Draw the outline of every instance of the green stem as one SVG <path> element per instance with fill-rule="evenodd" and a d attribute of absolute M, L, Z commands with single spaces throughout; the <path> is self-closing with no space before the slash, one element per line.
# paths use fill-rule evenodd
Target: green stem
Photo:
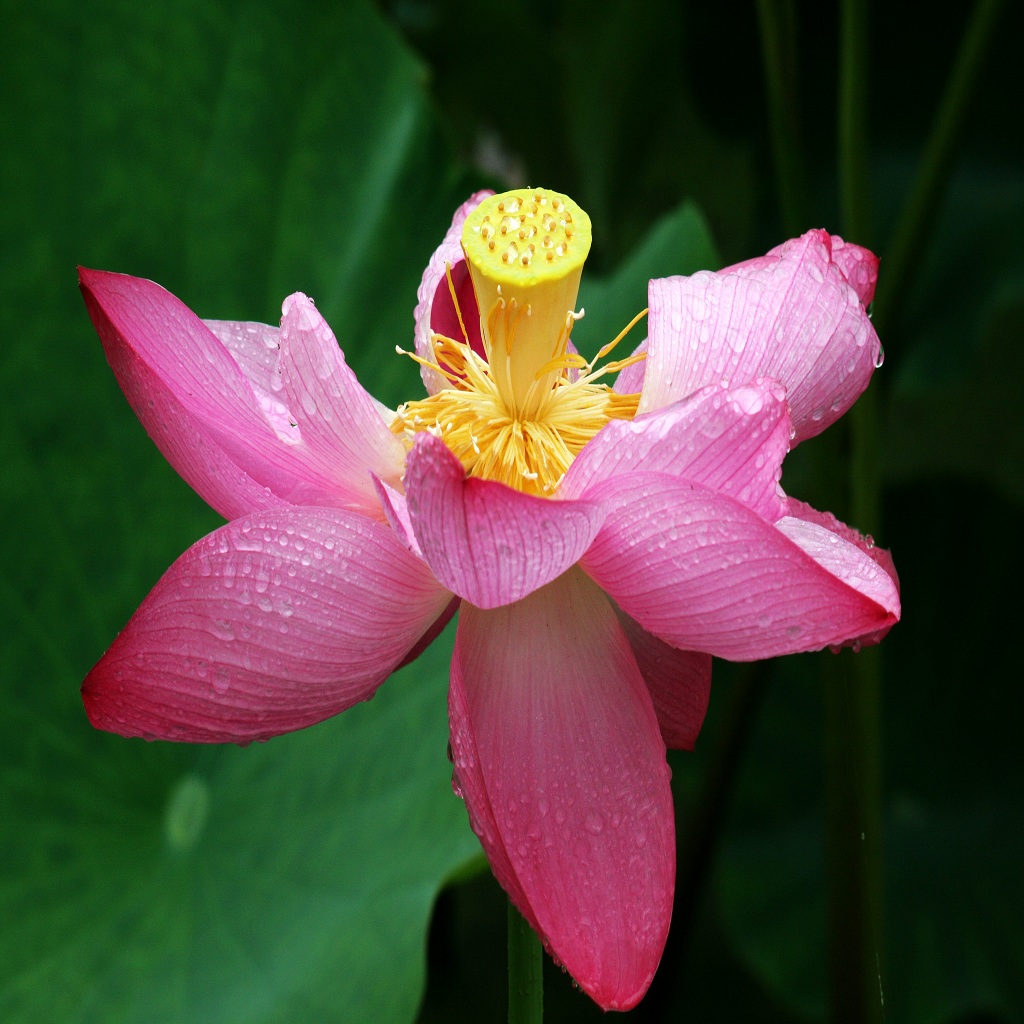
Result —
<path fill-rule="evenodd" d="M 805 206 L 805 178 L 799 146 L 799 123 L 797 99 L 795 14 L 792 0 L 758 0 L 757 7 L 763 55 L 773 150 L 781 209 L 786 233 L 792 236 L 798 234 L 807 228 Z"/>
<path fill-rule="evenodd" d="M 879 710 L 880 676 L 876 649 L 828 659 L 824 671 L 825 815 L 828 923 L 829 1004 L 831 1024 L 866 1024 L 882 1020 L 881 951 L 884 911 Z M 845 237 L 867 245 L 869 230 L 866 99 L 868 76 L 866 4 L 861 0 L 843 0 L 840 25 L 838 137 L 839 188 Z M 873 389 L 852 409 L 848 516 L 862 530 L 878 530 L 880 485 L 877 467 L 877 405 Z"/>
<path fill-rule="evenodd" d="M 509 1024 L 539 1024 L 543 1019 L 543 954 L 540 941 L 531 927 L 509 900 L 508 909 L 508 972 Z"/>
<path fill-rule="evenodd" d="M 826 860 L 828 872 L 828 928 L 830 1016 L 831 1024 L 858 1024 L 883 1020 L 881 939 L 884 920 L 879 706 L 881 682 L 878 650 L 833 659 L 825 670 L 825 721 Z M 874 316 L 876 328 L 890 325 L 905 297 L 922 249 L 931 230 L 964 122 L 968 104 L 1002 5 L 1002 0 L 978 0 L 948 82 L 910 199 L 885 256 Z M 853 241 L 868 242 L 865 98 L 867 81 L 866 14 L 862 0 L 843 0 L 840 52 L 839 162 L 844 234 Z M 851 412 L 852 454 L 848 511 L 856 526 L 877 533 L 880 523 L 880 483 L 878 467 L 878 389 L 869 389 Z"/>
<path fill-rule="evenodd" d="M 849 239 L 865 246 L 869 244 L 869 188 L 866 139 L 867 131 L 866 102 L 867 34 L 867 12 L 861 0 L 843 0 L 841 9 L 838 99 L 838 155 L 840 199 L 843 229 Z"/>
<path fill-rule="evenodd" d="M 913 273 L 920 264 L 920 254 L 932 229 L 965 120 L 966 111 L 1003 6 L 1003 0 L 978 0 L 954 63 L 909 200 L 904 209 L 895 232 L 885 252 L 884 272 L 881 276 L 875 310 L 876 321 L 892 322 L 906 297 Z"/>
<path fill-rule="evenodd" d="M 847 652 L 829 658 L 825 672 L 825 735 L 826 857 L 828 886 L 829 1024 L 861 1024 L 883 1020 L 881 929 L 882 917 L 882 846 L 878 649 L 869 649 L 854 655 Z"/>

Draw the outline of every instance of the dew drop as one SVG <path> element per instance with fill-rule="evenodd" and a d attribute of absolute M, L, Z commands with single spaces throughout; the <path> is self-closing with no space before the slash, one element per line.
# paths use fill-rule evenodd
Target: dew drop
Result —
<path fill-rule="evenodd" d="M 219 639 L 226 641 L 230 641 L 235 638 L 234 627 L 231 621 L 224 619 L 211 619 L 209 622 L 209 629 L 211 633 Z M 226 578 L 225 583 L 229 582 Z"/>
<path fill-rule="evenodd" d="M 219 694 L 224 694 L 230 689 L 230 675 L 227 669 L 223 666 L 219 666 L 214 670 L 212 682 L 213 689 Z"/>
<path fill-rule="evenodd" d="M 453 770 L 451 781 L 452 789 L 457 798 L 464 800 L 464 793 L 456 772 Z"/>

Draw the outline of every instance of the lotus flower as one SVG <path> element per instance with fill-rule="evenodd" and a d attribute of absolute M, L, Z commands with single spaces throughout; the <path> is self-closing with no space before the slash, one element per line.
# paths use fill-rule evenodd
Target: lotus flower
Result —
<path fill-rule="evenodd" d="M 252 741 L 311 725 L 371 696 L 391 672 L 417 655 L 459 609 L 449 696 L 453 782 L 498 879 L 558 962 L 604 1008 L 631 1008 L 647 990 L 664 949 L 673 898 L 676 841 L 665 747 L 693 748 L 708 700 L 712 655 L 740 661 L 878 640 L 900 616 L 892 560 L 855 531 L 785 495 L 779 485 L 786 450 L 836 421 L 867 385 L 881 350 L 867 315 L 878 265 L 872 254 L 818 230 L 724 271 L 650 281 L 648 338 L 632 356 L 601 366 L 580 356 L 570 342 L 580 272 L 590 244 L 590 220 L 570 199 L 542 189 L 479 195 L 463 206 L 423 275 L 415 317 L 415 349 L 427 394 L 392 412 L 359 386 L 327 324 L 304 294 L 285 299 L 281 326 L 203 320 L 151 281 L 82 269 L 84 299 L 118 381 L 150 436 L 185 480 L 228 521 L 175 561 L 83 683 L 83 699 L 93 725 L 127 735 L 195 742 Z"/>

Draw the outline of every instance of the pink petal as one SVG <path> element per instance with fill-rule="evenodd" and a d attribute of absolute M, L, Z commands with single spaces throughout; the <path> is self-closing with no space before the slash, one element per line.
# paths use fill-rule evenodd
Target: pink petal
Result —
<path fill-rule="evenodd" d="M 431 331 L 442 334 L 461 342 L 463 337 L 451 298 L 446 278 L 446 264 L 450 265 L 464 323 L 471 341 L 481 354 L 479 315 L 461 244 L 462 227 L 468 214 L 485 198 L 493 194 L 489 189 L 476 193 L 456 210 L 450 227 L 441 244 L 432 256 L 424 273 L 417 293 L 418 301 L 414 314 L 415 324 L 415 351 L 421 358 L 432 359 Z M 433 394 L 449 385 L 446 379 L 435 370 L 421 366 L 421 373 L 427 392 Z"/>
<path fill-rule="evenodd" d="M 866 308 L 870 305 L 874 298 L 878 275 L 879 259 L 874 253 L 858 245 L 846 242 L 838 235 L 831 236 L 833 261 L 856 292 L 862 305 Z"/>
<path fill-rule="evenodd" d="M 130 405 L 164 456 L 193 489 L 221 514 L 230 519 L 256 509 L 280 507 L 286 500 L 268 487 L 239 454 L 240 438 L 261 436 L 269 445 L 274 434 L 238 366 L 202 322 L 172 295 L 152 282 L 117 274 L 79 268 L 80 282 L 87 309 L 103 344 L 109 362 Z M 234 437 L 228 436 L 221 423 L 234 423 Z"/>
<path fill-rule="evenodd" d="M 387 412 L 360 384 L 348 366 L 331 330 L 308 297 L 297 293 L 285 299 L 281 329 L 253 322 L 204 321 L 242 370 L 259 399 L 262 410 L 288 448 L 287 456 L 302 464 L 305 481 L 287 495 L 292 503 L 347 507 L 378 516 L 373 475 L 398 484 L 404 463 L 405 448 L 383 419 Z"/>
<path fill-rule="evenodd" d="M 701 652 L 683 650 L 670 646 L 648 632 L 625 613 L 618 610 L 619 619 L 650 693 L 665 744 L 672 749 L 693 750 L 704 720 L 709 702 L 712 670 L 712 656 Z"/>
<path fill-rule="evenodd" d="M 462 465 L 438 437 L 426 432 L 418 434 L 407 461 L 405 483 L 409 515 L 422 554 L 440 582 L 464 599 L 481 608 L 492 608 L 519 600 L 565 572 L 581 557 L 600 527 L 601 509 L 597 503 L 579 500 L 563 501 L 531 496 L 493 481 L 465 477 Z"/>
<path fill-rule="evenodd" d="M 618 373 L 613 388 L 616 393 L 623 394 L 639 394 L 643 389 L 647 360 L 643 359 L 626 367 Z M 648 342 L 646 338 L 634 350 L 633 355 L 645 354 L 648 349 Z"/>
<path fill-rule="evenodd" d="M 832 261 L 832 239 L 825 231 L 812 231 L 760 258 L 721 271 L 652 281 L 649 288 L 649 347 L 640 412 L 658 409 L 711 383 L 742 384 L 759 377 L 775 378 L 786 387 L 797 442 L 816 435 L 840 417 L 864 390 L 879 359 L 880 345 L 855 287 L 849 284 L 844 272 L 853 270 L 845 247 L 841 266 Z"/>
<path fill-rule="evenodd" d="M 280 357 L 281 342 L 280 327 L 251 321 L 230 321 L 203 319 L 203 323 L 216 337 L 227 351 L 261 401 L 263 412 L 275 423 L 277 430 L 287 432 L 293 428 L 286 410 L 279 400 L 279 378 L 276 372 Z"/>
<path fill-rule="evenodd" d="M 383 478 L 397 480 L 401 470 L 403 447 L 387 428 L 373 402 L 347 369 L 330 332 L 314 314 L 306 317 L 302 298 L 289 301 L 294 311 L 282 333 L 264 325 L 204 323 L 179 300 L 154 283 L 126 276 L 82 269 L 80 275 L 85 300 L 112 367 L 132 407 L 169 462 L 217 511 L 229 518 L 285 503 L 345 506 L 380 515 L 370 469 Z M 312 380 L 327 366 L 336 376 L 329 381 Z M 312 390 L 300 390 L 306 380 Z"/>
<path fill-rule="evenodd" d="M 786 501 L 786 515 L 815 523 L 861 549 L 877 562 L 892 579 L 898 591 L 900 586 L 898 575 L 891 555 L 888 550 L 877 547 L 873 538 L 869 535 L 865 536 L 840 521 L 830 512 L 819 512 L 809 505 L 797 499 L 787 496 Z"/>
<path fill-rule="evenodd" d="M 599 1005 L 607 1009 L 628 1009 L 637 1003 L 649 985 L 665 946 L 674 886 L 674 830 L 672 801 L 663 743 L 651 702 L 625 637 L 606 598 L 575 569 L 524 600 L 489 612 L 463 605 L 452 664 L 450 709 L 455 779 L 496 876 L 552 954 Z"/>
<path fill-rule="evenodd" d="M 899 599 L 894 582 L 872 558 L 836 535 L 834 555 L 824 556 L 820 535 L 793 528 L 778 529 L 735 500 L 691 483 L 656 474 L 640 473 L 612 479 L 592 490 L 590 497 L 607 501 L 608 517 L 581 565 L 627 614 L 670 645 L 742 662 L 840 644 L 888 627 L 899 618 Z"/>
<path fill-rule="evenodd" d="M 899 614 L 899 583 L 890 552 L 875 547 L 873 543 L 839 521 L 830 513 L 821 513 L 790 499 L 791 509 L 798 513 L 779 520 L 775 527 L 834 575 L 849 582 L 881 604 L 886 604 L 894 608 L 896 617 L 861 635 L 848 638 L 843 644 L 858 648 L 878 643 L 888 633 Z"/>
<path fill-rule="evenodd" d="M 402 660 L 397 668 L 401 668 L 415 661 L 443 632 L 457 612 L 461 603 L 461 599 L 453 596 L 447 606 Z"/>
<path fill-rule="evenodd" d="M 253 514 L 225 525 L 190 548 L 166 572 L 83 684 L 83 699 L 91 721 L 97 727 L 127 735 L 195 742 L 248 742 L 309 726 L 370 697 L 447 608 L 452 596 L 435 582 L 423 562 L 409 554 L 385 525 L 342 510 L 293 508 Z"/>
<path fill-rule="evenodd" d="M 586 495 L 589 488 L 603 479 L 637 471 L 652 471 L 687 479 L 736 498 L 770 522 L 785 514 L 785 501 L 779 486 L 783 459 L 789 447 L 791 430 L 784 389 L 773 381 L 759 381 L 727 390 L 711 385 L 689 398 L 631 421 L 613 420 L 588 443 L 571 466 L 558 492 L 567 499 Z"/>
<path fill-rule="evenodd" d="M 327 323 L 306 296 L 296 293 L 285 300 L 283 307 L 280 360 L 276 369 L 277 380 L 271 384 L 279 388 L 302 437 L 302 456 L 311 473 L 325 482 L 313 488 L 308 500 L 298 500 L 302 504 L 316 504 L 322 490 L 335 496 L 330 505 L 375 511 L 377 498 L 371 473 L 386 482 L 397 486 L 404 466 L 405 447 L 381 417 L 380 407 L 358 382 Z"/>
<path fill-rule="evenodd" d="M 419 558 L 423 557 L 413 530 L 406 498 L 402 493 L 375 477 L 378 496 L 387 522 L 397 537 L 409 551 Z"/>

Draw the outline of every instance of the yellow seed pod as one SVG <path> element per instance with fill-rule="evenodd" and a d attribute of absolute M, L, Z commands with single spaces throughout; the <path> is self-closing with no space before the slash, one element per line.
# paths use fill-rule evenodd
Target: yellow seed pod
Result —
<path fill-rule="evenodd" d="M 591 245 L 591 225 L 588 215 L 568 197 L 546 189 L 519 189 L 486 198 L 466 219 L 461 237 L 481 317 L 481 331 L 492 375 L 510 410 L 527 413 L 534 404 L 538 393 L 549 388 L 557 371 L 538 373 L 564 354 L 572 326 L 582 269 Z"/>

